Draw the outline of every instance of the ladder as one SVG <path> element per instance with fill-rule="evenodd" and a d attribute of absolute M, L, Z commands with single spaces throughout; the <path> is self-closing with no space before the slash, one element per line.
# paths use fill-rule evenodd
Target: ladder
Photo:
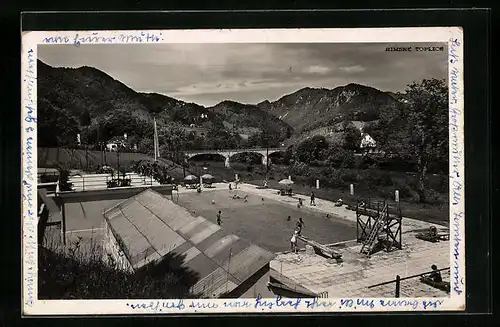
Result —
<path fill-rule="evenodd" d="M 366 254 L 369 256 L 375 244 L 378 237 L 379 232 L 383 229 L 385 223 L 388 216 L 388 206 L 386 203 L 378 216 L 377 217 L 375 221 L 368 237 L 363 244 L 360 253 Z"/>

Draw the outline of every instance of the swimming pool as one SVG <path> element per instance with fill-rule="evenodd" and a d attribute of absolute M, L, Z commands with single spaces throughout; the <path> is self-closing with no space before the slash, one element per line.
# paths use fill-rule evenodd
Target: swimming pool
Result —
<path fill-rule="evenodd" d="M 302 231 L 303 235 L 323 244 L 327 244 L 356 239 L 356 223 L 330 215 L 327 219 L 326 214 L 303 207 L 299 208 L 266 198 L 262 201 L 261 197 L 240 191 L 236 192 L 241 199 L 234 199 L 230 196 L 236 191 L 221 190 L 203 192 L 202 194 L 190 193 L 181 193 L 178 199 L 174 196 L 175 202 L 188 209 L 195 215 L 200 215 L 211 221 L 216 222 L 217 218 L 217 213 L 220 209 L 222 216 L 222 222 L 221 227 L 232 233 L 268 250 L 274 252 L 290 251 L 290 240 L 299 217 L 303 218 L 305 225 Z M 243 200 L 244 195 L 248 195 L 248 203 Z M 291 216 L 291 221 L 287 221 L 287 216 Z"/>

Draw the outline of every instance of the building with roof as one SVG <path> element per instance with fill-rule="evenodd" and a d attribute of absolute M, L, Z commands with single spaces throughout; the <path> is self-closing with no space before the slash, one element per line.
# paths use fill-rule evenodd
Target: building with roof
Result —
<path fill-rule="evenodd" d="M 105 220 L 104 247 L 106 255 L 122 269 L 135 272 L 148 265 L 158 263 L 166 258 L 176 258 L 181 267 L 197 277 L 191 288 L 191 292 L 205 298 L 238 297 L 244 294 L 269 271 L 269 263 L 276 255 L 225 231 L 219 226 L 201 217 L 194 217 L 189 211 L 153 190 L 149 189 L 121 202 L 103 212 Z"/>
<path fill-rule="evenodd" d="M 367 153 L 371 153 L 376 152 L 377 148 L 377 144 L 376 142 L 369 134 L 365 133 L 361 133 L 360 150 L 363 152 Z"/>
<path fill-rule="evenodd" d="M 122 136 L 116 136 L 112 138 L 106 143 L 106 147 L 107 151 L 114 152 L 118 150 L 120 148 L 125 146 L 126 144 L 126 139 Z"/>

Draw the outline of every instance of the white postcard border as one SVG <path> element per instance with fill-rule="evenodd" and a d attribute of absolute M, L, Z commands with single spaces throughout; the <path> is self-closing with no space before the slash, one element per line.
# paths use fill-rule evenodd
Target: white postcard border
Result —
<path fill-rule="evenodd" d="M 465 311 L 465 224 L 464 131 L 463 34 L 461 27 L 419 27 L 415 28 L 307 29 L 186 30 L 86 31 L 60 31 L 42 32 L 38 31 L 24 32 L 22 36 L 22 63 L 21 70 L 22 96 L 21 100 L 22 120 L 22 204 L 22 274 L 22 306 L 24 315 L 155 314 L 221 313 L 320 312 L 347 312 L 430 311 Z M 385 43 L 448 42 L 448 74 L 450 98 L 449 128 L 450 144 L 450 272 L 451 291 L 449 298 L 408 298 L 360 299 L 354 298 L 334 299 L 218 299 L 146 300 L 40 300 L 36 297 L 38 292 L 37 255 L 37 169 L 36 100 L 37 46 L 43 44 L 70 44 L 76 46 L 83 44 L 127 44 L 190 43 L 299 43 L 327 42 L 332 43 Z"/>

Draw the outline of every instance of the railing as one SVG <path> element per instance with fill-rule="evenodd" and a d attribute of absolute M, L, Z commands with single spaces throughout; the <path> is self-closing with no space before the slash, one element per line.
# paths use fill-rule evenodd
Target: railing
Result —
<path fill-rule="evenodd" d="M 128 173 L 124 175 L 117 176 L 113 176 L 110 174 L 99 174 L 79 175 L 71 176 L 68 182 L 72 184 L 72 189 L 75 191 L 98 190 L 104 189 L 108 188 L 108 182 L 113 180 L 120 179 L 130 179 L 130 186 L 155 185 L 158 183 L 155 179 L 134 173 Z"/>
<path fill-rule="evenodd" d="M 57 193 L 58 182 L 47 182 L 45 183 L 38 183 L 37 186 L 38 189 L 46 189 L 47 193 L 47 194 L 51 195 L 55 193 Z"/>
<path fill-rule="evenodd" d="M 226 152 L 230 153 L 237 152 L 242 152 L 263 151 L 267 151 L 271 152 L 276 151 L 283 151 L 286 149 L 282 148 L 240 148 L 238 149 L 221 149 L 201 150 L 193 150 L 179 151 L 188 154 L 208 154 L 216 152 Z"/>
<path fill-rule="evenodd" d="M 393 280 L 373 285 L 372 285 L 367 288 L 373 288 L 386 285 L 393 283 L 397 284 L 396 285 L 395 292 L 395 297 L 398 298 L 400 297 L 400 282 L 404 280 L 425 276 L 430 274 L 434 272 L 439 272 L 443 271 L 450 270 L 450 266 L 446 268 L 438 269 L 439 270 L 429 271 L 427 272 L 401 278 L 399 277 L 401 276 L 397 275 L 395 280 Z"/>

